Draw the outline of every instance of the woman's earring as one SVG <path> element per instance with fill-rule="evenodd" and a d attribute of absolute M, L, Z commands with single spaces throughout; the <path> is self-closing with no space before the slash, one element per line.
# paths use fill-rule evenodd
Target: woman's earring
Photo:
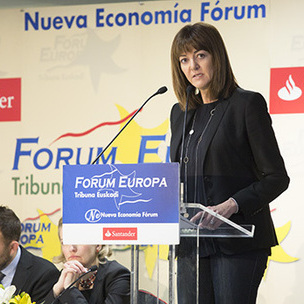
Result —
<path fill-rule="evenodd" d="M 200 92 L 198 88 L 195 88 L 195 95 L 198 95 Z"/>

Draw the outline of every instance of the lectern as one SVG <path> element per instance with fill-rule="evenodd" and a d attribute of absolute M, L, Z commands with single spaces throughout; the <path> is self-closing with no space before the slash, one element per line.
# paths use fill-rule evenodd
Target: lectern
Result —
<path fill-rule="evenodd" d="M 180 208 L 181 213 L 180 218 L 180 237 L 196 238 L 196 286 L 193 288 L 196 295 L 196 304 L 200 303 L 199 302 L 199 244 L 200 244 L 199 240 L 201 237 L 208 238 L 252 238 L 254 234 L 255 225 L 239 225 L 224 217 L 214 212 L 201 204 L 191 203 L 184 203 L 181 199 Z M 196 209 L 196 212 L 202 211 L 201 220 L 207 214 L 214 218 L 214 220 L 218 220 L 223 223 L 216 229 L 209 229 L 200 227 L 199 223 L 194 223 L 182 215 L 190 213 L 188 209 Z M 169 251 L 169 304 L 175 304 L 176 287 L 175 265 L 174 261 L 175 255 L 175 246 L 171 244 Z"/>
<path fill-rule="evenodd" d="M 180 237 L 198 238 L 205 237 L 252 237 L 254 232 L 254 226 L 240 226 L 229 220 L 217 214 L 200 204 L 181 202 L 180 198 L 179 163 L 150 163 L 146 164 L 75 165 L 75 166 L 63 166 L 63 244 L 99 244 L 132 245 L 131 256 L 131 304 L 138 304 L 138 293 L 139 245 L 169 245 L 169 304 L 175 304 L 175 247 L 179 242 Z M 208 214 L 223 223 L 215 230 L 202 229 L 197 223 L 193 223 L 184 216 L 189 210 L 194 208 L 201 210 L 203 215 Z M 157 294 L 157 300 L 158 304 L 159 295 Z"/>
<path fill-rule="evenodd" d="M 138 267 L 139 245 L 174 245 L 179 243 L 179 165 L 175 163 L 150 163 L 146 164 L 129 164 L 87 165 L 63 166 L 63 244 L 99 244 L 132 245 L 131 256 L 131 303 L 138 304 Z"/>

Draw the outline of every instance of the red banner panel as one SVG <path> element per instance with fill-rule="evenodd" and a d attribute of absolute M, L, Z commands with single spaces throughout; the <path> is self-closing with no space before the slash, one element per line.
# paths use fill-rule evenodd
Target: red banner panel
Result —
<path fill-rule="evenodd" d="M 21 121 L 21 78 L 12 78 L 10 79 L 0 79 L 0 121 Z"/>
<path fill-rule="evenodd" d="M 270 86 L 270 114 L 276 114 L 299 113 L 304 113 L 304 67 L 290 67 L 288 68 L 275 68 L 271 69 Z"/>

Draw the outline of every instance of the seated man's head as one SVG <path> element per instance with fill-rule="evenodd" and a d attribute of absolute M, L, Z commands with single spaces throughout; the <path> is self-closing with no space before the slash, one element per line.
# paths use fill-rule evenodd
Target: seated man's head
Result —
<path fill-rule="evenodd" d="M 16 255 L 19 244 L 19 241 L 21 233 L 21 223 L 19 219 L 14 212 L 10 209 L 4 206 L 0 206 L 0 270 L 4 269 L 5 267 L 9 265 Z"/>

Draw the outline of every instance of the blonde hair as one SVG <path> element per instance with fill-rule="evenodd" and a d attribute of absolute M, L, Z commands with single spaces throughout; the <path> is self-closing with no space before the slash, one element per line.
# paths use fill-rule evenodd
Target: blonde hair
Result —
<path fill-rule="evenodd" d="M 112 254 L 112 249 L 107 245 L 101 245 L 101 249 L 99 251 L 97 255 L 100 263 L 104 263 L 106 258 L 111 256 Z M 61 251 L 60 255 L 53 258 L 53 262 L 56 263 L 65 263 L 66 261 L 66 260 L 62 251 Z M 62 229 L 62 218 L 60 218 L 58 224 L 58 236 L 60 240 L 59 230 Z"/>

